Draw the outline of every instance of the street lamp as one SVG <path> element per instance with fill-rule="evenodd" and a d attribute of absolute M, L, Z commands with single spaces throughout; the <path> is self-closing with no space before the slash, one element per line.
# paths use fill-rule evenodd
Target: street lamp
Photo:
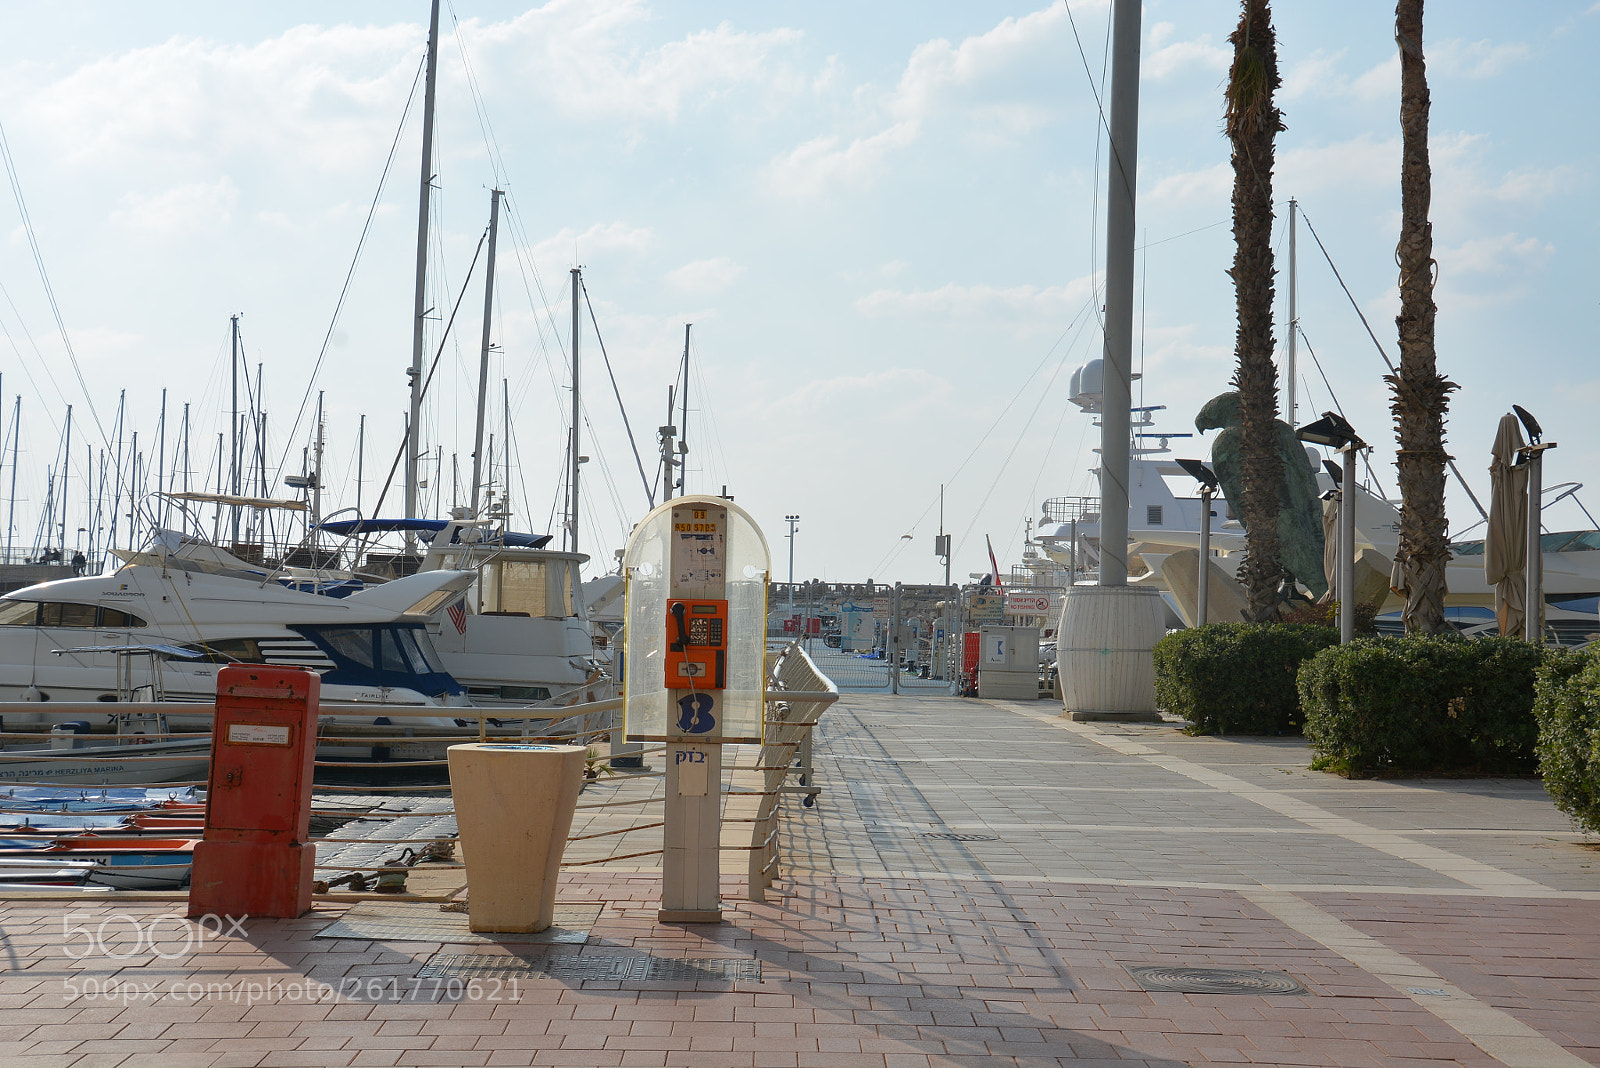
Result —
<path fill-rule="evenodd" d="M 1208 603 L 1211 502 L 1219 484 L 1216 474 L 1201 461 L 1189 459 L 1176 459 L 1179 466 L 1201 484 L 1200 494 L 1202 503 L 1197 591 L 1196 627 L 1208 623 Z"/>
<path fill-rule="evenodd" d="M 1554 442 L 1544 443 L 1542 428 L 1534 416 L 1515 403 L 1512 408 L 1528 434 L 1529 444 L 1518 452 L 1528 470 L 1527 540 L 1526 545 L 1526 608 L 1524 624 L 1524 640 L 1538 643 L 1543 640 L 1542 545 L 1542 453 L 1557 446 Z"/>
<path fill-rule="evenodd" d="M 790 528 L 787 535 L 789 542 L 788 606 L 791 611 L 791 616 L 794 605 L 794 541 L 795 533 L 800 516 L 795 513 L 784 517 Z"/>
<path fill-rule="evenodd" d="M 1296 430 L 1296 437 L 1300 440 L 1333 448 L 1343 456 L 1342 472 L 1334 479 L 1338 495 L 1338 561 L 1336 595 L 1339 601 L 1340 644 L 1349 642 L 1354 637 L 1353 568 L 1355 536 L 1356 487 L 1355 458 L 1357 452 L 1368 447 L 1349 423 L 1338 412 L 1323 412 L 1322 418 Z"/>

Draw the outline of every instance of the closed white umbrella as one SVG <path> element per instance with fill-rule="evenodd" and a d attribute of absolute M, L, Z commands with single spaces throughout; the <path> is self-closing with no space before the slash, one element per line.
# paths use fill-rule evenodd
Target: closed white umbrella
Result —
<path fill-rule="evenodd" d="M 1528 470 L 1517 464 L 1517 454 L 1525 445 L 1518 419 L 1509 413 L 1501 417 L 1492 452 L 1489 516 L 1484 549 L 1484 569 L 1487 582 L 1495 587 L 1497 617 L 1501 636 L 1522 634 L 1526 610 L 1526 584 L 1525 580 Z"/>

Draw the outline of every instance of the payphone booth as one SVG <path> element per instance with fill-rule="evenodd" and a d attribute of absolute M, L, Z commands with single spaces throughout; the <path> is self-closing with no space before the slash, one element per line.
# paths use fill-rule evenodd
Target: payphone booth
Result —
<path fill-rule="evenodd" d="M 748 513 L 722 497 L 688 496 L 669 500 L 648 514 L 631 535 L 623 560 L 627 583 L 624 732 L 629 741 L 666 742 L 666 807 L 664 832 L 662 922 L 718 922 L 721 917 L 719 895 L 721 746 L 726 743 L 762 743 L 765 687 L 765 635 L 770 557 L 764 536 Z"/>

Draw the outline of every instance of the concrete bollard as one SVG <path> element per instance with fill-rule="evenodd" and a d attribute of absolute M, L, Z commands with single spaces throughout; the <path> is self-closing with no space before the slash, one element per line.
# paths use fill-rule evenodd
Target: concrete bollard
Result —
<path fill-rule="evenodd" d="M 473 932 L 539 932 L 551 927 L 560 864 L 583 780 L 585 747 L 494 743 L 471 743 L 449 747 L 448 758 L 456 818 L 467 870 L 469 925 Z"/>

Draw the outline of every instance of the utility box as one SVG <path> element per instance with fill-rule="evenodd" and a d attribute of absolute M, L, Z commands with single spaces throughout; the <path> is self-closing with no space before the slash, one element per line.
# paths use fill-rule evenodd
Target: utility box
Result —
<path fill-rule="evenodd" d="M 1039 659 L 1037 628 L 985 625 L 979 630 L 978 695 L 984 699 L 1029 701 L 1038 700 Z"/>
<path fill-rule="evenodd" d="M 217 915 L 295 918 L 310 910 L 316 846 L 308 839 L 321 676 L 312 671 L 282 667 L 228 665 L 219 672 L 204 837 L 194 849 L 188 916 Z"/>

